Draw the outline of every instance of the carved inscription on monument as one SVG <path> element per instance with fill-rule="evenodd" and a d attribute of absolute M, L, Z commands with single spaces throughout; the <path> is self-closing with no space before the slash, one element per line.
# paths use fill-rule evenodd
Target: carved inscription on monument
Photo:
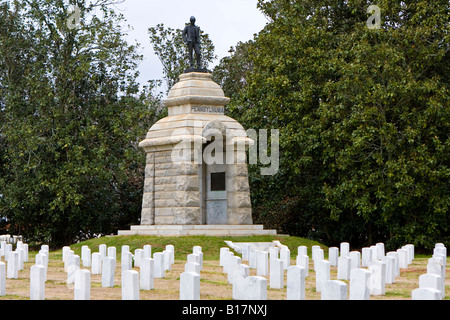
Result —
<path fill-rule="evenodd" d="M 224 113 L 225 109 L 224 107 L 220 107 L 202 106 L 192 106 L 191 108 L 191 112 L 194 113 Z"/>

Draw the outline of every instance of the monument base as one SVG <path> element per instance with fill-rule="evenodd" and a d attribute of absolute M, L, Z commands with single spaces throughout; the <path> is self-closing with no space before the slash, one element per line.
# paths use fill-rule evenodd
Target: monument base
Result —
<path fill-rule="evenodd" d="M 207 69 L 205 68 L 190 67 L 183 72 L 185 73 L 197 72 L 202 73 L 213 73 L 211 72 Z"/>
<path fill-rule="evenodd" d="M 275 235 L 277 234 L 276 230 L 264 230 L 263 225 L 146 225 L 139 226 L 131 226 L 130 231 L 118 231 L 118 236 L 135 235 L 160 236 L 201 236 L 199 235 L 208 236 L 243 236 L 266 235 Z"/>

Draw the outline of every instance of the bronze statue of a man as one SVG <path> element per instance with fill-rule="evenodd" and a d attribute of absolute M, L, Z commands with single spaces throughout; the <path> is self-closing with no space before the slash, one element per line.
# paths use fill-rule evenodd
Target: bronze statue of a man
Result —
<path fill-rule="evenodd" d="M 195 50 L 197 66 L 198 69 L 201 69 L 201 62 L 200 39 L 200 30 L 198 26 L 195 26 L 196 18 L 192 16 L 190 19 L 190 25 L 186 26 L 183 32 L 183 39 L 188 46 L 189 52 L 190 67 L 193 68 L 194 66 L 193 51 Z"/>

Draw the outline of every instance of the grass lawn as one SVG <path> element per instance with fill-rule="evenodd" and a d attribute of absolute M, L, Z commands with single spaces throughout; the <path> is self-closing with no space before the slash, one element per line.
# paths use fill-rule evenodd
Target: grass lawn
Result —
<path fill-rule="evenodd" d="M 99 244 L 105 244 L 108 246 L 115 246 L 117 249 L 117 256 L 120 260 L 121 245 L 126 245 L 130 246 L 130 250 L 133 254 L 135 249 L 141 248 L 147 244 L 152 246 L 152 253 L 157 252 L 162 252 L 167 244 L 175 245 L 175 259 L 185 261 L 188 254 L 192 253 L 193 246 L 201 246 L 204 256 L 204 260 L 219 260 L 220 248 L 227 247 L 224 241 L 243 242 L 270 242 L 277 240 L 291 249 L 291 255 L 294 259 L 297 254 L 297 250 L 298 246 L 307 246 L 309 251 L 309 255 L 311 255 L 311 247 L 314 245 L 319 245 L 327 252 L 327 247 L 315 241 L 310 240 L 298 237 L 278 236 L 262 236 L 240 237 L 219 237 L 197 236 L 169 237 L 143 236 L 113 236 L 109 237 L 104 237 L 90 240 L 70 246 L 75 253 L 81 256 L 81 246 L 88 245 L 92 252 L 97 252 Z"/>

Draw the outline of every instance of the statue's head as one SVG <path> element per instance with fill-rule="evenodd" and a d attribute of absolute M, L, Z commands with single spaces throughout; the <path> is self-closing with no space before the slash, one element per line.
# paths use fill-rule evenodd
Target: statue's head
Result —
<path fill-rule="evenodd" d="M 191 16 L 190 21 L 193 25 L 196 21 L 196 18 L 193 16 Z"/>

